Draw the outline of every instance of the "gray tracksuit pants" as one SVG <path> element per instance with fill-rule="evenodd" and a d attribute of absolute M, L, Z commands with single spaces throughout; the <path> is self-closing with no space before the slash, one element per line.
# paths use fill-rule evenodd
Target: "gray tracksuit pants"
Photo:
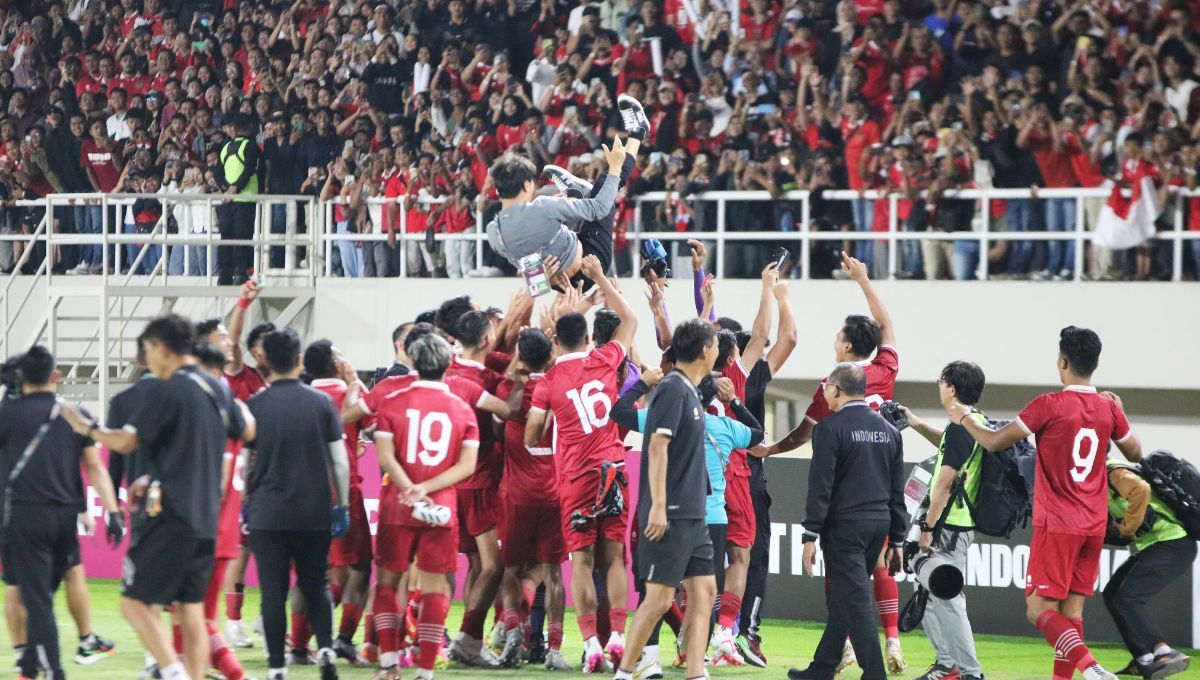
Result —
<path fill-rule="evenodd" d="M 961 593 L 956 597 L 947 601 L 930 596 L 923 620 L 923 626 L 936 653 L 936 661 L 938 665 L 958 668 L 961 675 L 978 677 L 982 675 L 982 668 L 977 656 L 970 622 L 967 613 L 965 596 Z M 974 539 L 974 532 L 955 531 L 947 528 L 943 530 L 935 546 L 936 550 L 950 557 L 959 569 L 966 573 L 968 549 Z"/>

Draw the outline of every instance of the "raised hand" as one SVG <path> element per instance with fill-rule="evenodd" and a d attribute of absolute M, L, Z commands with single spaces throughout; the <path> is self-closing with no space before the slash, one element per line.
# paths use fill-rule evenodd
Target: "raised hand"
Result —
<path fill-rule="evenodd" d="M 864 263 L 843 251 L 842 256 L 841 268 L 843 272 L 847 274 L 849 278 L 861 284 L 865 282 L 869 279 L 869 275 L 867 267 Z"/>

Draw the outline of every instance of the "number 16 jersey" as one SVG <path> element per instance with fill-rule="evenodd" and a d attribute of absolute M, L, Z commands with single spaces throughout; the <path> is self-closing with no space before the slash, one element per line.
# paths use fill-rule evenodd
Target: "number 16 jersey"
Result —
<path fill-rule="evenodd" d="M 1093 536 L 1104 536 L 1108 509 L 1106 454 L 1110 441 L 1124 441 L 1133 434 L 1125 415 L 1116 402 L 1098 393 L 1095 387 L 1072 385 L 1060 392 L 1043 394 L 1032 401 L 1018 415 L 1016 422 L 1026 433 L 1034 435 L 1037 447 L 1033 522 L 1034 528 L 1056 533 Z"/>
<path fill-rule="evenodd" d="M 624 462 L 625 448 L 621 441 L 617 424 L 610 419 L 611 410 L 617 399 L 617 372 L 625 357 L 625 348 L 618 343 L 611 342 L 590 351 L 562 355 L 535 388 L 530 412 L 554 412 L 554 450 L 559 462 L 560 481 L 574 480 L 604 462 Z"/>

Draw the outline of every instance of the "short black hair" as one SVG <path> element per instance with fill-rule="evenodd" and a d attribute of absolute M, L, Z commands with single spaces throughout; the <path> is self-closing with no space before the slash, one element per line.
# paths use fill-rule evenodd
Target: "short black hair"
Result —
<path fill-rule="evenodd" d="M 184 317 L 177 314 L 168 314 L 156 318 L 150 321 L 139 337 L 139 342 L 153 341 L 161 344 L 172 354 L 183 356 L 191 355 L 194 349 L 195 339 L 195 330 L 192 323 Z"/>
<path fill-rule="evenodd" d="M 828 377 L 827 382 L 837 387 L 845 394 L 853 396 L 864 396 L 866 391 L 866 378 L 864 368 L 852 362 L 844 362 L 838 364 Z"/>
<path fill-rule="evenodd" d="M 206 337 L 217 330 L 224 322 L 221 318 L 213 317 L 215 318 L 206 319 L 196 323 L 195 330 L 197 338 L 202 338 Z"/>
<path fill-rule="evenodd" d="M 248 335 L 246 344 L 247 348 L 253 348 L 266 335 L 276 330 L 275 324 L 268 322 L 263 322 L 252 328 Z"/>
<path fill-rule="evenodd" d="M 432 323 L 426 322 L 416 322 L 412 327 L 405 338 L 404 345 L 405 354 L 408 354 L 410 348 L 414 342 L 424 336 L 432 333 L 437 335 L 438 329 Z"/>
<path fill-rule="evenodd" d="M 729 330 L 735 333 L 741 332 L 743 329 L 742 325 L 737 321 L 729 317 L 718 317 L 715 323 L 720 328 Z"/>
<path fill-rule="evenodd" d="M 701 381 L 697 388 L 700 395 L 700 399 L 702 406 L 707 407 L 716 397 L 718 390 L 717 378 L 712 374 L 707 374 Z"/>
<path fill-rule="evenodd" d="M 1079 377 L 1088 378 L 1094 373 L 1098 365 L 1102 344 L 1097 334 L 1089 329 L 1071 326 L 1062 329 L 1060 333 L 1059 350 L 1060 354 L 1067 362 L 1070 371 Z"/>
<path fill-rule="evenodd" d="M 716 339 L 716 329 L 708 320 L 693 318 L 678 324 L 673 334 L 672 345 L 678 363 L 690 363 L 701 358 L 705 349 L 711 345 Z"/>
<path fill-rule="evenodd" d="M 35 386 L 45 385 L 49 382 L 55 370 L 55 358 L 47 348 L 41 345 L 34 345 L 16 360 L 16 366 L 19 376 L 20 382 L 26 385 Z"/>
<path fill-rule="evenodd" d="M 403 322 L 393 330 L 392 339 L 393 347 L 398 343 L 403 344 L 403 340 L 414 324 L 414 322 Z"/>
<path fill-rule="evenodd" d="M 552 352 L 552 343 L 544 331 L 539 328 L 531 328 L 521 331 L 518 337 L 517 345 L 519 357 L 530 370 L 536 372 L 545 369 L 550 360 Z"/>
<path fill-rule="evenodd" d="M 224 352 L 214 344 L 205 342 L 201 342 L 196 345 L 195 352 L 196 359 L 203 368 L 210 370 L 219 370 L 223 371 L 227 362 L 227 358 Z"/>
<path fill-rule="evenodd" d="M 844 339 L 851 344 L 851 350 L 854 356 L 865 359 L 873 354 L 879 345 L 881 332 L 878 324 L 872 318 L 862 315 L 851 315 L 846 317 L 841 333 Z"/>
<path fill-rule="evenodd" d="M 434 324 L 443 331 L 456 339 L 459 335 L 457 325 L 458 319 L 474 308 L 470 296 L 464 294 L 444 301 L 437 309 L 434 320 Z"/>
<path fill-rule="evenodd" d="M 613 310 L 609 308 L 601 308 L 596 312 L 592 327 L 593 339 L 595 346 L 599 347 L 611 341 L 614 336 L 617 329 L 622 323 L 619 315 Z"/>
<path fill-rule="evenodd" d="M 436 318 L 437 310 L 428 310 L 421 313 L 414 318 L 414 323 L 425 323 L 434 324 Z"/>
<path fill-rule="evenodd" d="M 734 332 L 723 328 L 716 331 L 718 346 L 718 355 L 714 365 L 714 370 L 722 370 L 731 363 L 733 356 L 733 350 L 738 345 L 737 336 Z"/>
<path fill-rule="evenodd" d="M 976 405 L 980 401 L 985 385 L 985 374 L 977 364 L 965 361 L 953 361 L 945 366 L 940 375 L 941 381 L 955 388 L 956 399 L 966 405 Z"/>
<path fill-rule="evenodd" d="M 464 348 L 476 349 L 484 345 L 488 334 L 491 329 L 491 319 L 489 314 L 484 311 L 473 310 L 461 316 L 456 323 L 457 331 L 455 335 Z"/>
<path fill-rule="evenodd" d="M 315 379 L 336 377 L 337 373 L 332 341 L 325 339 L 321 339 L 310 344 L 304 351 L 303 364 L 305 372 Z"/>
<path fill-rule="evenodd" d="M 583 315 L 576 312 L 569 312 L 558 319 L 555 326 L 555 333 L 559 343 L 563 347 L 569 349 L 578 349 L 586 344 L 588 333 L 588 321 Z"/>
<path fill-rule="evenodd" d="M 285 327 L 270 332 L 263 338 L 262 346 L 269 369 L 276 374 L 285 374 L 291 372 L 296 366 L 301 353 L 302 344 L 299 335 L 291 328 Z"/>
<path fill-rule="evenodd" d="M 492 181 L 501 199 L 514 198 L 522 192 L 527 181 L 536 181 L 538 174 L 536 166 L 527 158 L 514 153 L 505 153 L 493 163 L 491 170 Z"/>

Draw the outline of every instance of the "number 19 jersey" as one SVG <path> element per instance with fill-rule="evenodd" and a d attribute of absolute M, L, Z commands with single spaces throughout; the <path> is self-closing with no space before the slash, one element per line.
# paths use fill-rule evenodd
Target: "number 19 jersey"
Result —
<path fill-rule="evenodd" d="M 1057 533 L 1091 536 L 1104 536 L 1108 509 L 1106 454 L 1110 441 L 1124 441 L 1133 434 L 1126 417 L 1116 402 L 1098 393 L 1094 387 L 1071 385 L 1060 392 L 1043 394 L 1032 401 L 1022 410 L 1015 421 L 1026 433 L 1034 435 L 1037 447 L 1034 498 L 1033 524 L 1035 528 Z"/>
<path fill-rule="evenodd" d="M 554 412 L 554 449 L 559 463 L 560 481 L 574 480 L 604 462 L 624 462 L 625 448 L 621 441 L 617 425 L 609 416 L 618 396 L 617 376 L 619 367 L 625 358 L 625 348 L 617 342 L 610 342 L 591 351 L 562 355 L 535 387 L 530 412 Z"/>

